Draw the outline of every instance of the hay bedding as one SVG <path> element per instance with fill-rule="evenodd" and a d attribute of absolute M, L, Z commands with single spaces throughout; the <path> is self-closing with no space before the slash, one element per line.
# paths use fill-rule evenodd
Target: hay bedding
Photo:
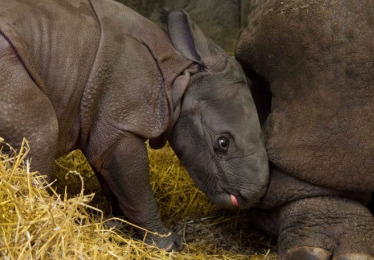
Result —
<path fill-rule="evenodd" d="M 42 176 L 30 171 L 30 163 L 25 158 L 30 148 L 25 140 L 22 148 L 11 155 L 0 152 L 0 259 L 7 259 L 254 259 L 276 259 L 273 246 L 268 239 L 255 232 L 245 232 L 237 227 L 238 214 L 234 212 L 225 212 L 211 205 L 205 195 L 196 188 L 170 148 L 163 149 L 158 151 L 150 150 L 150 165 L 153 188 L 160 206 L 160 211 L 166 224 L 183 236 L 185 247 L 183 251 L 169 253 L 144 244 L 142 241 L 136 241 L 131 238 L 133 226 L 126 221 L 108 216 L 107 202 L 100 193 L 99 184 L 84 157 L 77 151 L 57 161 L 55 171 L 57 182 L 52 185 L 45 182 Z M 4 142 L 0 137 L 0 141 L 4 146 Z"/>

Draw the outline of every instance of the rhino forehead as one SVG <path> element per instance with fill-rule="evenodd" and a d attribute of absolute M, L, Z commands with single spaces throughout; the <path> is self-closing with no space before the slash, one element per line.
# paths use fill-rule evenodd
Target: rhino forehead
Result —
<path fill-rule="evenodd" d="M 203 109 L 202 113 L 204 117 L 206 122 L 210 124 L 219 124 L 216 126 L 221 126 L 225 128 L 228 128 L 244 126 L 253 121 L 254 125 L 258 120 L 257 112 L 255 107 L 254 102 L 247 87 L 242 84 L 235 84 L 227 87 L 221 88 L 217 95 L 209 99 L 203 101 L 202 104 Z"/>

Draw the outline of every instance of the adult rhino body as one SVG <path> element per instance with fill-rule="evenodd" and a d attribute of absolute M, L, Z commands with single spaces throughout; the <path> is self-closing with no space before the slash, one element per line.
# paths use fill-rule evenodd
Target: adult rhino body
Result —
<path fill-rule="evenodd" d="M 374 1 L 299 1 L 289 0 L 280 2 L 275 0 L 255 1 L 250 3 L 253 8 L 249 16 L 249 22 L 238 43 L 236 56 L 245 68 L 249 75 L 256 75 L 271 88 L 272 100 L 271 111 L 264 126 L 269 159 L 274 167 L 271 173 L 270 184 L 267 194 L 257 207 L 264 209 L 253 213 L 256 222 L 278 235 L 278 251 L 280 259 L 374 259 L 374 218 L 366 206 L 374 189 L 374 42 L 372 38 L 374 31 Z"/>
<path fill-rule="evenodd" d="M 30 141 L 31 149 L 32 167 L 44 174 L 50 174 L 54 158 L 76 148 L 82 150 L 97 173 L 104 187 L 108 187 L 117 199 L 121 209 L 132 222 L 160 234 L 169 234 L 169 229 L 162 224 L 150 186 L 147 153 L 145 142 L 148 138 L 152 147 L 161 147 L 168 140 L 200 188 L 207 193 L 211 200 L 224 207 L 250 207 L 264 195 L 268 181 L 267 157 L 263 147 L 258 117 L 240 65 L 204 36 L 183 11 L 172 12 L 168 17 L 169 35 L 148 20 L 122 5 L 108 0 L 35 0 L 2 0 L 0 13 L 0 135 L 13 145 L 19 146 L 24 136 Z M 176 233 L 168 236 L 148 236 L 147 241 L 165 249 L 181 248 L 181 239 Z"/>

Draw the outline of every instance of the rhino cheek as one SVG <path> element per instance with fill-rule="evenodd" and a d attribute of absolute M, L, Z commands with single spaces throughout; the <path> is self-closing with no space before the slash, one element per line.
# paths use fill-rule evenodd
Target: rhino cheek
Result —
<path fill-rule="evenodd" d="M 201 190 L 211 199 L 215 197 L 215 195 L 220 191 L 217 191 L 217 173 L 216 175 L 217 170 L 215 166 L 212 162 L 211 158 L 207 158 L 206 156 L 201 155 L 196 157 L 192 167 L 187 167 L 190 165 L 186 165 L 187 171 L 188 169 L 189 174 L 199 188 Z"/>
<path fill-rule="evenodd" d="M 191 178 L 192 178 L 200 190 L 201 190 L 208 195 L 212 189 L 211 184 L 215 183 L 214 178 L 214 174 L 210 174 L 209 166 L 210 158 L 208 158 L 209 154 L 205 151 L 206 149 L 203 145 L 203 140 L 197 135 L 193 129 L 189 129 L 189 131 L 185 131 L 188 129 L 182 120 L 178 123 L 169 139 L 169 142 L 171 146 L 181 162 L 181 163 L 186 169 Z"/>

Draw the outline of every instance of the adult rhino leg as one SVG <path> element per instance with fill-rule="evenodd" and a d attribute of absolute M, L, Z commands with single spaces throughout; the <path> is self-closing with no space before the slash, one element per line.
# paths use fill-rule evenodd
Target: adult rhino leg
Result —
<path fill-rule="evenodd" d="M 37 170 L 44 175 L 50 176 L 54 160 L 58 135 L 58 124 L 52 104 L 47 97 L 34 82 L 27 72 L 17 54 L 2 34 L 0 34 L 0 137 L 4 138 L 6 142 L 10 143 L 16 149 L 20 147 L 24 137 L 28 140 L 31 148 L 28 158 L 32 158 L 31 166 L 33 170 Z M 2 148 L 6 150 L 7 146 Z"/>
<path fill-rule="evenodd" d="M 338 197 L 314 197 L 295 201 L 284 206 L 280 211 L 278 246 L 279 259 L 314 259 L 319 260 L 332 259 L 349 260 L 364 259 L 374 259 L 374 219 L 368 208 L 356 201 Z"/>

